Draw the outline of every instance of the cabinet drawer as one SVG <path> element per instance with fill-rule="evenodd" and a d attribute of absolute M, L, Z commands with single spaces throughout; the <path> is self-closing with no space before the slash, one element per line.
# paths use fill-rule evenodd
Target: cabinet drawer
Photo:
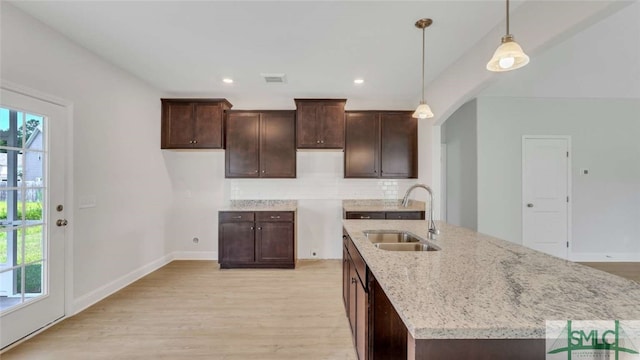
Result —
<path fill-rule="evenodd" d="M 386 215 L 386 219 L 396 219 L 417 220 L 421 220 L 425 219 L 425 217 L 424 212 L 416 211 L 411 211 L 409 212 L 387 212 Z"/>
<path fill-rule="evenodd" d="M 254 222 L 254 212 L 219 212 L 219 222 Z"/>
<path fill-rule="evenodd" d="M 346 212 L 346 219 L 385 219 L 385 213 L 383 212 Z"/>
<path fill-rule="evenodd" d="M 256 212 L 256 221 L 265 222 L 279 222 L 277 221 L 286 222 L 294 222 L 294 212 L 273 212 L 269 211 L 267 212 Z"/>

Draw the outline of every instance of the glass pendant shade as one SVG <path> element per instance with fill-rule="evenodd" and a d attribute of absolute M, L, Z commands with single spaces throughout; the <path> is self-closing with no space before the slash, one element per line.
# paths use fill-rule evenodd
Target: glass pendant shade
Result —
<path fill-rule="evenodd" d="M 529 63 L 529 56 L 526 55 L 518 43 L 514 41 L 512 35 L 507 35 L 502 38 L 502 44 L 498 47 L 493 56 L 486 66 L 487 70 L 495 72 L 501 72 L 513 70 L 523 67 Z"/>
<path fill-rule="evenodd" d="M 429 105 L 422 101 L 413 114 L 412 117 L 420 119 L 425 119 L 434 117 L 434 115 Z"/>

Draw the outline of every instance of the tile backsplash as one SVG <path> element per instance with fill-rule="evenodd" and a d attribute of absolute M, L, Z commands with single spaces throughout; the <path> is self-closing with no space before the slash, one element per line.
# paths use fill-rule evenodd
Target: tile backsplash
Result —
<path fill-rule="evenodd" d="M 261 199 L 396 199 L 401 198 L 409 187 L 417 182 L 417 179 L 343 179 L 343 152 L 335 151 L 299 151 L 297 155 L 297 179 L 225 179 L 229 200 Z"/>

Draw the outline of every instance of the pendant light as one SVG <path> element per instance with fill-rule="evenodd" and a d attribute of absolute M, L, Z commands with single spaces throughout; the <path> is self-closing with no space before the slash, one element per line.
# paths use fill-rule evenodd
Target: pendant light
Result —
<path fill-rule="evenodd" d="M 491 59 L 486 65 L 487 70 L 494 72 L 501 72 L 513 70 L 523 67 L 529 63 L 529 57 L 524 52 L 518 43 L 514 39 L 513 35 L 509 31 L 509 0 L 506 0 L 506 34 L 502 37 L 501 44 L 497 49 Z"/>
<path fill-rule="evenodd" d="M 416 109 L 412 116 L 412 117 L 422 119 L 430 118 L 435 117 L 429 105 L 426 103 L 424 94 L 425 88 L 424 81 L 425 83 L 425 29 L 432 24 L 433 20 L 428 18 L 424 18 L 419 20 L 415 23 L 416 28 L 422 29 L 423 34 L 422 39 L 422 99 L 419 105 Z"/>

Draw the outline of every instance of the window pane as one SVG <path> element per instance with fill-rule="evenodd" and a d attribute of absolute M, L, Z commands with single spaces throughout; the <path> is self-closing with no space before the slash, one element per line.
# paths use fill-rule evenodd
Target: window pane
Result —
<path fill-rule="evenodd" d="M 16 292 L 17 288 L 17 279 L 21 278 L 22 268 L 19 268 L 14 270 L 8 270 L 0 271 L 0 310 L 4 310 L 13 306 L 20 304 L 22 301 L 22 297 L 20 293 Z"/>
<path fill-rule="evenodd" d="M 22 147 L 23 118 L 23 113 L 14 111 L 4 108 L 0 108 L 0 146 Z"/>
<path fill-rule="evenodd" d="M 42 272 L 43 262 L 39 262 L 39 263 L 28 265 L 24 267 L 25 279 L 25 287 L 24 292 L 26 298 L 34 297 L 40 295 L 43 291 L 43 279 Z M 20 292 L 22 284 L 18 283 L 19 288 L 20 286 L 19 292 Z"/>
<path fill-rule="evenodd" d="M 42 187 L 44 178 L 44 169 L 45 155 L 43 152 L 26 150 L 23 156 L 24 162 L 19 172 L 20 179 L 25 187 L 33 188 L 36 187 Z"/>
<path fill-rule="evenodd" d="M 18 190 L 2 190 L 0 193 L 0 229 L 9 227 L 20 224 L 21 217 L 22 205 L 19 203 Z"/>
<path fill-rule="evenodd" d="M 4 232 L 0 232 L 0 269 L 1 269 L 5 266 L 11 266 L 7 263 L 9 258 L 8 252 L 10 249 L 8 241 L 8 236 L 7 232 L 2 231 Z"/>
<path fill-rule="evenodd" d="M 25 236 L 24 239 L 25 249 L 24 247 L 25 263 L 29 263 L 43 260 L 43 226 L 32 226 L 17 231 L 18 235 L 18 245 L 17 264 L 23 264 L 21 250 L 23 232 Z"/>

